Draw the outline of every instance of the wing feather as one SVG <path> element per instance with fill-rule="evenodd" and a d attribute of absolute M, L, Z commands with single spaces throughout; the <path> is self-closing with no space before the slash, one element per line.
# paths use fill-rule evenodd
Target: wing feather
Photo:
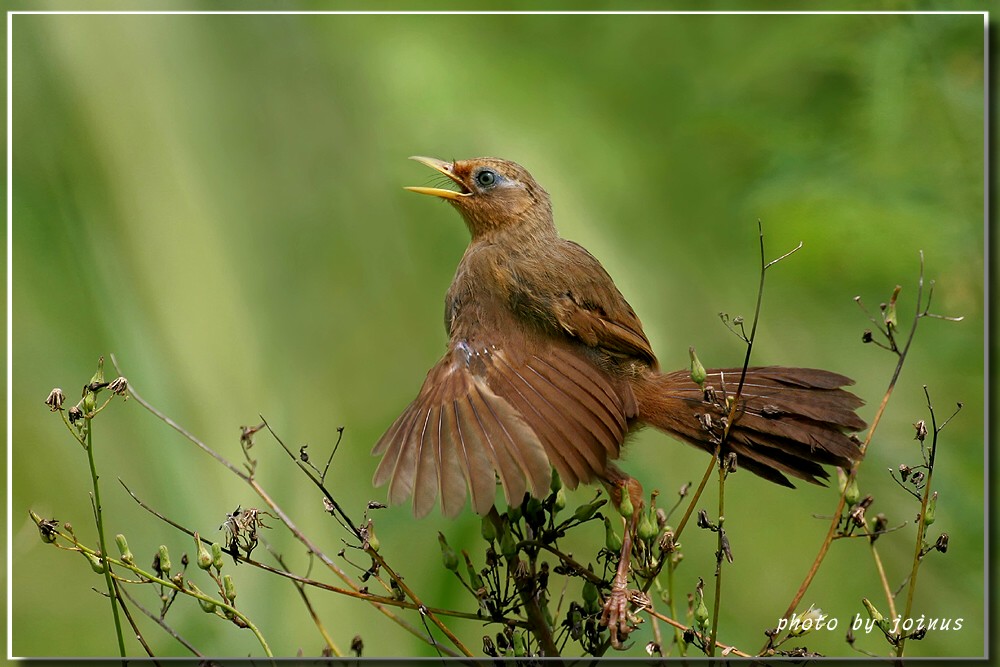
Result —
<path fill-rule="evenodd" d="M 601 403 L 583 387 L 572 379 L 567 373 L 541 358 L 534 356 L 526 366 L 532 372 L 536 374 L 564 397 L 567 404 L 576 404 L 580 408 L 577 413 L 589 432 L 605 447 L 609 456 L 617 457 L 619 444 L 624 434 L 620 424 L 615 418 L 614 413 L 606 405 Z"/>
<path fill-rule="evenodd" d="M 437 428 L 439 408 L 435 406 L 427 410 L 422 425 L 413 431 L 414 445 L 410 445 L 417 450 L 417 469 L 413 484 L 413 514 L 418 518 L 425 516 L 433 506 L 434 501 L 437 494 L 438 461 L 437 452 Z"/>
<path fill-rule="evenodd" d="M 604 472 L 608 458 L 616 458 L 628 428 L 627 402 L 594 365 L 556 348 L 521 356 L 494 346 L 455 340 L 448 354 L 430 371 L 417 399 L 396 419 L 372 450 L 383 457 L 372 480 L 378 485 L 389 482 L 388 501 L 397 505 L 412 496 L 414 514 L 419 517 L 429 512 L 439 497 L 443 514 L 454 517 L 462 510 L 467 493 L 476 512 L 487 513 L 495 500 L 497 475 L 509 504 L 519 503 L 527 490 L 538 498 L 546 495 L 554 466 L 570 489 Z"/>
<path fill-rule="evenodd" d="M 405 428 L 400 430 L 396 437 L 399 443 L 395 448 L 400 452 L 391 468 L 388 498 L 390 504 L 400 504 L 410 497 L 413 491 L 413 481 L 417 468 L 417 449 L 411 445 L 412 441 L 411 435 L 417 424 L 425 415 L 419 408 L 419 404 L 415 404 L 410 407 L 410 418 Z"/>
<path fill-rule="evenodd" d="M 569 488 L 575 488 L 580 481 L 588 478 L 586 461 L 578 454 L 577 450 L 568 443 L 565 438 L 545 417 L 502 366 L 494 366 L 494 372 L 491 376 L 491 386 L 519 412 L 530 424 L 541 440 L 550 459 Z"/>
<path fill-rule="evenodd" d="M 507 362 L 503 354 L 496 354 L 494 357 L 509 379 L 524 392 L 524 396 L 530 401 L 537 414 L 551 426 L 559 438 L 557 442 L 549 443 L 554 447 L 562 446 L 568 450 L 574 450 L 586 461 L 588 472 L 604 470 L 606 464 L 606 456 L 601 445 L 587 429 L 578 421 L 577 414 L 582 411 L 574 402 L 558 400 L 558 395 L 552 391 L 550 384 L 540 380 L 540 376 L 533 373 L 524 374 Z M 588 481 L 593 475 L 588 474 L 583 480 Z"/>
<path fill-rule="evenodd" d="M 438 429 L 438 479 L 442 513 L 447 517 L 452 518 L 458 515 L 464 506 L 466 495 L 466 482 L 470 477 L 465 468 L 465 445 L 458 430 L 454 404 L 453 400 L 451 403 L 444 403 L 439 410 Z"/>
<path fill-rule="evenodd" d="M 513 499 L 520 500 L 526 491 L 526 481 L 522 468 L 518 465 L 507 444 L 508 437 L 498 420 L 477 387 L 473 387 L 468 398 L 470 407 L 479 429 L 488 444 L 495 470 L 499 474 L 507 503 L 511 504 Z"/>
<path fill-rule="evenodd" d="M 634 415 L 625 410 L 622 398 L 592 364 L 577 355 L 555 348 L 551 353 L 553 364 L 558 366 L 563 372 L 574 379 L 580 386 L 585 388 L 608 408 L 622 429 L 627 429 L 626 418 Z"/>
<path fill-rule="evenodd" d="M 480 514 L 486 514 L 494 502 L 496 487 L 496 470 L 500 469 L 496 453 L 476 415 L 469 398 L 455 399 L 452 404 L 455 430 L 460 444 L 460 462 L 471 493 L 473 509 Z"/>
<path fill-rule="evenodd" d="M 551 465 L 544 449 L 536 434 L 531 430 L 505 400 L 496 394 L 480 391 L 480 395 L 484 400 L 485 405 L 501 432 L 500 442 L 507 450 L 520 469 L 524 481 L 537 498 L 544 497 L 551 477 Z M 508 503 L 519 503 L 525 491 L 522 483 L 507 496 Z"/>

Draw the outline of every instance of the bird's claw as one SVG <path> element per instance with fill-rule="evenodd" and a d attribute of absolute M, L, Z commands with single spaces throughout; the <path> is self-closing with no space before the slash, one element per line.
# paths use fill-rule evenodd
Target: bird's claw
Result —
<path fill-rule="evenodd" d="M 637 590 L 629 590 L 623 586 L 614 585 L 604 605 L 600 623 L 609 628 L 611 646 L 617 650 L 625 649 L 624 642 L 630 633 L 634 631 L 641 620 L 631 612 L 630 606 L 634 605 L 640 608 L 648 606 L 649 600 L 648 596 Z"/>

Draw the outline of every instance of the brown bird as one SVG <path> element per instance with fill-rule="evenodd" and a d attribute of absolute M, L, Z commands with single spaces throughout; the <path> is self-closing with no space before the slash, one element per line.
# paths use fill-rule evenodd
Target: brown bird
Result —
<path fill-rule="evenodd" d="M 642 488 L 610 462 L 620 457 L 626 436 L 647 424 L 712 453 L 720 442 L 728 413 L 726 398 L 733 396 L 742 368 L 709 370 L 703 387 L 693 382 L 690 370 L 662 373 L 639 319 L 599 262 L 581 246 L 558 236 L 548 195 L 524 168 L 505 159 L 481 158 L 449 162 L 423 157 L 413 157 L 453 181 L 458 190 L 423 187 L 406 188 L 445 199 L 461 213 L 472 236 L 445 300 L 445 324 L 449 337 L 447 352 L 428 374 L 420 392 L 377 443 L 372 453 L 383 457 L 373 478 L 376 486 L 389 482 L 388 500 L 395 505 L 412 497 L 415 516 L 427 514 L 439 496 L 443 513 L 451 518 L 461 511 L 469 493 L 474 511 L 486 515 L 494 505 L 498 477 L 508 504 L 519 504 L 526 492 L 544 499 L 554 467 L 568 487 L 601 481 L 617 503 L 627 488 L 637 515 L 642 503 Z M 816 483 L 829 476 L 821 465 L 848 466 L 862 455 L 856 440 L 845 434 L 866 427 L 855 411 L 863 401 L 840 387 L 854 383 L 848 377 L 823 370 L 771 366 L 748 368 L 739 410 L 725 442 L 726 452 L 735 452 L 741 467 L 780 485 L 792 487 L 788 476 Z M 628 543 L 604 615 L 617 647 L 619 633 L 626 634 Z"/>

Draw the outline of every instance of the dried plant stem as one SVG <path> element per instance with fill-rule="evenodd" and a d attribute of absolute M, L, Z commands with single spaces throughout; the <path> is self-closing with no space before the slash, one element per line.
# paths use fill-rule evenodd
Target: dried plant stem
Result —
<path fill-rule="evenodd" d="M 366 551 L 390 576 L 397 584 L 400 588 L 418 607 L 419 612 L 429 618 L 452 642 L 466 657 L 473 657 L 473 655 L 469 650 L 439 618 L 437 615 L 421 602 L 414 593 L 384 560 L 381 555 L 369 547 Z"/>
<path fill-rule="evenodd" d="M 155 660 L 154 654 L 142 634 L 123 599 L 122 594 L 123 590 L 118 581 L 114 579 L 115 593 L 116 597 L 121 609 L 133 631 L 135 637 L 150 658 L 154 658 L 152 662 L 156 667 L 160 667 L 160 663 Z"/>
<path fill-rule="evenodd" d="M 801 242 L 792 250 L 769 262 L 765 260 L 764 236 L 760 220 L 758 220 L 759 246 L 761 265 L 759 275 L 759 281 L 751 331 L 746 340 L 745 356 L 739 381 L 722 436 L 702 481 L 693 497 L 675 536 L 679 536 L 680 530 L 686 523 L 711 474 L 712 468 L 720 456 L 731 429 L 737 418 L 737 414 L 746 379 L 746 375 L 750 362 L 762 305 L 762 300 L 767 270 L 772 266 L 785 259 L 803 247 Z"/>
<path fill-rule="evenodd" d="M 324 641 L 331 654 L 335 657 L 342 657 L 343 653 L 330 636 L 321 619 L 314 608 L 305 588 L 305 584 L 301 582 L 293 582 L 313 622 Z M 267 546 L 268 550 L 279 564 L 284 571 L 289 572 L 288 568 L 280 554 L 272 550 L 269 544 Z"/>
<path fill-rule="evenodd" d="M 675 595 L 675 576 L 676 565 L 673 559 L 673 553 L 668 556 L 670 560 L 667 564 L 667 587 L 669 599 L 669 609 L 671 617 L 677 616 L 676 610 Z M 686 654 L 686 646 L 683 640 L 682 630 L 674 626 L 674 640 L 678 647 L 679 652 L 682 656 Z"/>
<path fill-rule="evenodd" d="M 102 506 L 99 483 L 99 476 L 97 472 L 94 454 L 93 437 L 93 420 L 88 415 L 85 419 L 86 433 L 86 446 L 92 482 L 95 519 L 98 533 L 101 555 L 105 565 L 104 575 L 109 599 L 112 609 L 120 656 L 125 658 L 126 652 L 118 606 L 119 600 L 113 580 L 105 537 Z"/>
<path fill-rule="evenodd" d="M 248 478 L 247 482 L 274 514 L 281 520 L 297 539 L 331 571 L 355 591 L 361 592 L 356 583 L 303 533 L 298 528 L 291 519 L 260 485 L 253 478 Z M 436 615 L 420 601 L 378 554 L 369 548 L 366 552 L 397 581 L 401 589 L 413 600 L 416 609 L 428 616 L 456 645 L 467 657 L 472 655 L 444 625 Z M 416 636 L 426 641 L 426 637 L 415 628 L 405 623 L 380 603 L 374 602 L 368 597 L 363 597 L 382 613 L 396 622 Z M 436 642 L 431 638 L 431 644 L 437 646 Z"/>
<path fill-rule="evenodd" d="M 391 606 L 406 609 L 419 610 L 419 605 L 413 602 L 365 593 L 353 588 L 342 588 L 295 574 L 289 571 L 275 568 L 254 559 L 238 554 L 231 554 L 240 561 L 267 572 L 286 578 L 296 583 L 308 586 L 380 605 Z M 165 522 L 192 537 L 195 531 L 185 527 L 163 515 L 143 501 L 121 481 L 123 486 L 135 501 L 144 509 Z M 428 607 L 427 609 L 437 615 L 481 621 L 481 616 L 471 613 Z M 414 628 L 412 632 L 422 639 L 427 639 Z"/>
<path fill-rule="evenodd" d="M 416 628 L 394 614 L 381 603 L 361 594 L 358 585 L 339 567 L 333 562 L 300 531 L 287 515 L 270 497 L 267 493 L 252 477 L 220 455 L 142 397 L 131 384 L 129 391 L 132 398 L 155 416 L 179 433 L 186 439 L 211 456 L 231 472 L 250 486 L 301 543 L 312 553 L 332 572 L 361 597 L 369 602 L 382 614 L 407 631 L 425 641 L 428 639 Z M 421 611 L 429 609 L 411 597 Z M 435 615 L 431 614 L 432 620 L 441 627 L 443 625 Z M 455 655 L 444 647 L 440 647 L 446 654 Z M 112 360 L 117 370 L 118 364 L 113 354 Z M 466 655 L 472 655 L 462 646 Z"/>
<path fill-rule="evenodd" d="M 688 522 L 689 519 L 692 514 L 697 501 L 700 497 L 716 465 L 718 459 L 719 451 L 717 448 L 695 492 L 682 517 L 674 534 L 675 541 L 679 541 L 680 536 Z"/>
<path fill-rule="evenodd" d="M 724 547 L 725 535 L 724 531 L 725 511 L 725 483 L 727 475 L 727 467 L 726 463 L 720 463 L 719 470 L 718 526 L 718 549 L 716 555 L 716 567 L 714 593 L 714 605 L 710 640 L 708 646 L 708 656 L 714 657 L 715 653 L 718 625 L 721 602 L 723 562 L 725 558 L 726 547 Z"/>
<path fill-rule="evenodd" d="M 826 535 L 812 564 L 804 579 L 780 620 L 788 620 L 798 606 L 816 575 L 834 539 L 846 502 L 845 496 L 847 488 L 856 477 L 858 464 L 855 464 L 850 471 L 848 481 L 844 491 L 840 494 L 839 499 Z M 870 428 L 866 438 L 862 445 L 862 452 L 866 449 L 880 421 L 894 388 L 905 357 L 905 352 L 900 358 L 895 372 L 889 386 L 884 395 L 882 401 Z M 760 651 L 766 650 L 767 644 Z"/>
<path fill-rule="evenodd" d="M 931 485 L 934 468 L 937 441 L 939 432 L 934 411 L 925 385 L 924 389 L 930 414 L 932 427 L 932 440 L 927 463 L 927 473 L 922 496 L 915 543 L 914 554 L 909 577 L 906 602 L 903 615 L 904 620 L 910 618 L 920 562 L 922 561 L 925 534 L 927 526 L 926 521 L 927 508 L 931 492 Z M 903 657 L 906 638 L 906 634 L 900 633 L 900 637 L 896 647 L 896 657 Z"/>
<path fill-rule="evenodd" d="M 139 581 L 146 583 L 153 583 L 176 592 L 214 605 L 229 612 L 232 616 L 240 620 L 255 636 L 268 657 L 273 657 L 270 648 L 262 634 L 253 622 L 239 610 L 224 601 L 216 599 L 199 591 L 186 588 L 177 584 L 173 581 L 144 570 L 132 562 L 126 562 L 122 560 L 105 556 L 100 559 L 106 564 L 105 572 L 108 573 L 112 564 L 122 569 L 130 571 L 139 577 Z M 78 541 L 74 535 L 53 528 L 51 532 L 72 545 L 71 547 L 59 547 L 61 548 L 79 552 L 94 558 L 98 558 L 98 553 L 89 547 Z M 125 579 L 116 574 L 111 574 L 113 578 L 124 583 L 137 583 Z M 37 522 L 41 519 L 31 512 L 32 519 Z"/>
<path fill-rule="evenodd" d="M 874 541 L 870 541 L 870 550 L 875 564 L 879 579 L 884 591 L 891 618 L 896 618 L 896 613 L 895 598 L 893 594 L 886 575 L 881 558 L 875 545 Z M 866 534 L 871 535 L 870 531 L 866 523 L 863 528 Z"/>
<path fill-rule="evenodd" d="M 126 587 L 121 587 L 120 589 L 124 597 L 145 615 L 160 626 L 166 632 L 194 655 L 198 657 L 205 657 L 191 644 L 185 639 L 173 628 L 169 625 L 158 615 L 147 609 L 132 596 L 128 591 Z"/>
<path fill-rule="evenodd" d="M 760 268 L 757 294 L 750 334 L 744 339 L 746 343 L 746 351 L 738 385 L 730 409 L 722 435 L 697 489 L 693 495 L 677 528 L 674 533 L 674 539 L 678 544 L 680 536 L 687 524 L 699 499 L 705 488 L 715 466 L 719 463 L 719 515 L 718 548 L 712 628 L 707 652 L 709 656 L 714 656 L 716 646 L 721 646 L 717 641 L 718 618 L 721 599 L 721 580 L 724 534 L 721 529 L 724 519 L 724 486 L 726 470 L 720 459 L 732 427 L 736 420 L 748 370 L 761 311 L 763 294 L 767 270 L 803 247 L 801 242 L 790 251 L 769 262 L 766 261 L 763 229 L 758 219 L 758 231 L 760 258 Z M 642 591 L 648 591 L 663 565 L 662 560 L 652 577 L 645 584 Z M 673 593 L 671 589 L 671 602 Z"/>
<path fill-rule="evenodd" d="M 923 253 L 921 252 L 916 304 L 916 312 L 903 350 L 897 351 L 898 359 L 889 383 L 865 439 L 860 447 L 861 455 L 849 472 L 847 483 L 840 495 L 828 531 L 810 568 L 780 620 L 788 620 L 797 608 L 816 575 L 832 543 L 846 503 L 845 497 L 847 490 L 855 479 L 861 462 L 885 411 L 886 407 L 895 387 L 906 359 L 921 317 L 926 311 L 921 311 L 923 296 Z M 767 649 L 767 643 L 761 649 L 761 653 Z"/>
<path fill-rule="evenodd" d="M 364 551 L 383 569 L 387 572 L 400 588 L 416 605 L 420 613 L 427 616 L 452 642 L 466 657 L 473 657 L 473 655 L 442 621 L 422 602 L 385 561 L 380 554 L 369 546 Z M 337 572 L 344 572 L 337 567 L 309 541 L 306 536 L 295 528 L 291 521 L 258 484 L 252 478 L 249 483 L 263 500 L 277 513 L 282 521 L 305 546 L 326 564 L 335 568 Z M 302 465 L 300 460 L 299 466 L 314 484 L 337 509 L 340 516 L 347 521 L 352 531 L 357 535 L 358 529 L 342 510 L 325 487 L 324 482 L 312 474 L 310 470 Z M 292 456 L 291 452 L 264 419 L 265 425 L 288 455 Z M 353 582 L 343 573 L 342 579 L 354 588 Z M 432 644 L 438 647 L 431 637 Z"/>
<path fill-rule="evenodd" d="M 691 629 L 689 627 L 673 619 L 659 613 L 652 609 L 647 607 L 645 611 L 652 616 L 674 627 L 681 632 Z M 724 654 L 727 656 L 747 657 L 748 658 L 752 656 L 733 647 L 716 641 L 716 646 L 722 649 Z M 695 631 L 696 636 L 704 642 L 705 638 Z"/>
<path fill-rule="evenodd" d="M 697 489 L 691 499 L 674 534 L 675 541 L 679 543 L 680 536 L 687 524 L 699 499 L 705 488 L 713 470 L 721 455 L 731 429 L 737 418 L 737 414 L 749 366 L 760 315 L 767 270 L 803 247 L 801 242 L 794 248 L 770 262 L 766 261 L 763 229 L 761 221 L 758 219 L 758 231 L 760 260 L 759 283 L 750 335 L 745 338 L 746 350 L 740 378 L 721 438 Z M 662 561 L 656 571 L 643 588 L 644 592 L 648 590 L 662 567 Z M 720 534 L 720 550 L 721 548 L 721 532 Z M 720 503 L 722 491 L 720 488 Z M 722 513 L 720 508 L 720 518 Z"/>
<path fill-rule="evenodd" d="M 717 565 L 715 581 L 714 605 L 711 636 L 708 646 L 708 655 L 714 657 L 717 640 L 718 619 L 721 600 L 721 588 L 724 533 L 722 527 L 724 520 L 724 493 L 726 473 L 726 466 L 722 464 L 720 458 L 732 427 L 738 418 L 737 413 L 744 388 L 760 316 L 767 269 L 787 258 L 802 247 L 801 242 L 792 250 L 769 262 L 765 258 L 764 236 L 761 223 L 758 219 L 759 245 L 761 266 L 760 267 L 757 295 L 750 333 L 746 340 L 745 356 L 739 381 L 722 436 L 707 470 L 689 504 L 675 534 L 675 540 L 679 537 L 706 485 L 714 465 L 719 462 L 719 519 Z"/>
<path fill-rule="evenodd" d="M 558 657 L 560 652 L 555 643 L 551 630 L 546 621 L 533 591 L 534 571 L 532 571 L 532 575 L 521 580 L 515 577 L 515 584 L 524 606 L 525 613 L 530 625 L 530 629 L 534 634 L 542 650 L 544 657 Z"/>

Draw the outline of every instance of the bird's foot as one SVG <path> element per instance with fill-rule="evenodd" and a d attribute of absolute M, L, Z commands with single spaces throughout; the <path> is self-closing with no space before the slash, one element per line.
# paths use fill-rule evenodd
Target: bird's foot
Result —
<path fill-rule="evenodd" d="M 623 584 L 614 583 L 607 599 L 604 604 L 600 623 L 609 628 L 611 646 L 618 651 L 626 648 L 624 643 L 630 633 L 634 631 L 642 620 L 632 612 L 632 607 L 639 609 L 649 607 L 649 596 L 639 590 L 629 589 Z"/>

